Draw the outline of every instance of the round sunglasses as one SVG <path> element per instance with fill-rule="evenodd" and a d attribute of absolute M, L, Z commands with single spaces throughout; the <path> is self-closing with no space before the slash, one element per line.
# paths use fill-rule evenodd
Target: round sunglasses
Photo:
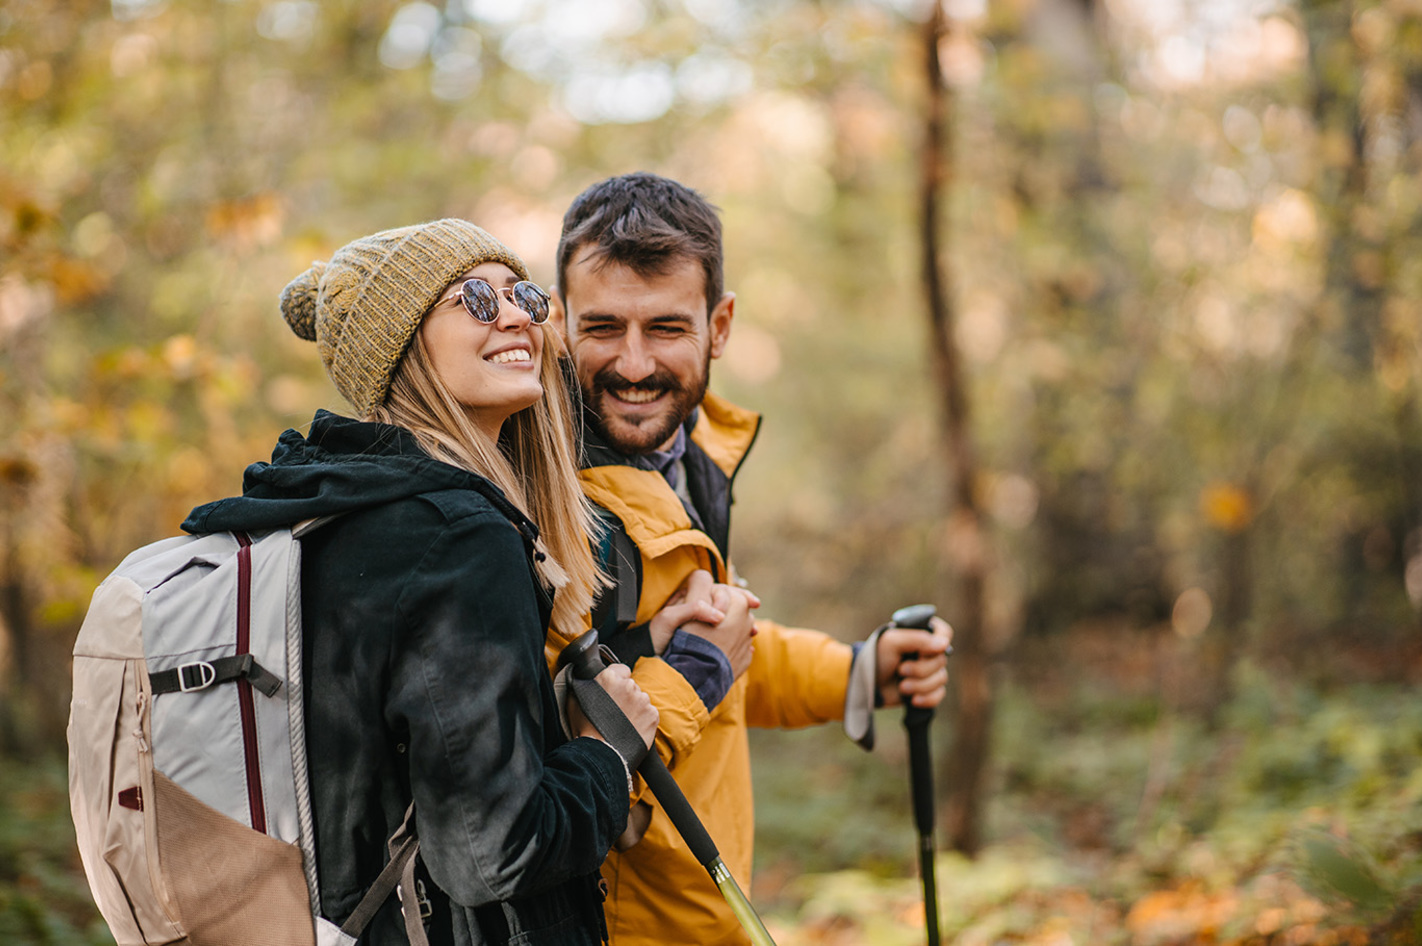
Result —
<path fill-rule="evenodd" d="M 461 288 L 460 297 L 467 312 L 480 323 L 489 324 L 495 322 L 499 316 L 501 301 L 500 297 L 505 294 L 519 308 L 528 315 L 533 324 L 541 324 L 547 321 L 549 314 L 549 295 L 534 283 L 526 280 L 518 282 L 511 287 L 495 287 L 483 279 L 472 278 L 465 281 Z"/>

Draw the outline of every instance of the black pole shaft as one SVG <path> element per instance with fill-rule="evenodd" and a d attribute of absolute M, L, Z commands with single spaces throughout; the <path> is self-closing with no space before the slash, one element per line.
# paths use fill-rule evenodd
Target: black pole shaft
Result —
<path fill-rule="evenodd" d="M 939 946 L 939 924 L 935 864 L 934 821 L 935 806 L 929 736 L 929 728 L 934 716 L 933 708 L 919 707 L 906 703 L 904 721 L 908 742 L 912 799 L 919 844 L 919 861 L 925 909 L 925 924 L 928 946 Z M 929 629 L 934 608 L 922 605 L 898 610 L 890 621 L 896 627 Z M 905 655 L 905 659 L 913 659 L 914 655 Z"/>
<path fill-rule="evenodd" d="M 675 781 L 661 757 L 652 749 L 637 769 L 657 799 L 699 863 L 710 872 L 720 856 L 716 845 Z"/>
<path fill-rule="evenodd" d="M 935 866 L 934 817 L 934 796 L 928 736 L 929 732 L 928 719 L 920 724 L 911 722 L 906 714 L 905 724 L 909 741 L 910 769 L 914 814 L 919 838 L 919 861 L 924 894 L 926 932 L 928 946 L 939 946 L 939 931 Z"/>

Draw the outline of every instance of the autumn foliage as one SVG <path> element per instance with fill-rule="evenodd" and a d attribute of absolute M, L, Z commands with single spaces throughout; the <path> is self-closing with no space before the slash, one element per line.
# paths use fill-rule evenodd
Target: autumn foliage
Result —
<path fill-rule="evenodd" d="M 563 208 L 592 180 L 645 167 L 690 182 L 722 208 L 737 323 L 712 386 L 767 416 L 756 450 L 738 480 L 733 557 L 773 617 L 859 640 L 899 605 L 932 600 L 950 621 L 969 604 L 981 612 L 980 668 L 993 693 L 974 860 L 942 855 L 944 930 L 957 944 L 1396 944 L 1422 942 L 1422 728 L 1414 693 L 1422 674 L 1422 10 L 1410 0 L 1199 4 L 1114 0 L 944 0 L 936 48 L 945 168 L 936 233 L 975 465 L 952 464 L 921 281 L 926 0 L 454 0 L 448 3 L 285 0 L 13 0 L 0 7 L 0 942 L 104 943 L 71 851 L 61 767 L 70 647 L 95 584 L 133 547 L 173 533 L 191 505 L 240 490 L 242 469 L 320 406 L 342 407 L 310 347 L 280 324 L 276 296 L 290 277 L 356 235 L 437 216 L 464 215 L 505 239 L 547 284 Z M 919 943 L 921 918 L 897 724 L 883 713 L 884 745 L 862 758 L 835 733 L 754 734 L 759 862 L 753 891 L 782 943 Z M 945 710 L 935 724 L 937 758 L 949 759 L 957 720 Z M 963 597 L 964 562 L 980 570 L 979 605 Z"/>

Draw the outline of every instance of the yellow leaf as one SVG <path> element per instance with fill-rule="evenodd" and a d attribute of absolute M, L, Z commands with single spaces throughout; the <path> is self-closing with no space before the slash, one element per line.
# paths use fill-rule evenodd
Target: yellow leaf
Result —
<path fill-rule="evenodd" d="M 180 334 L 169 338 L 163 345 L 162 356 L 174 378 L 180 380 L 192 377 L 198 354 L 197 344 L 192 335 Z"/>
<path fill-rule="evenodd" d="M 108 275 L 91 262 L 62 257 L 54 257 L 49 261 L 48 274 L 50 281 L 54 284 L 57 297 L 62 304 L 74 304 L 96 296 L 107 288 L 109 281 Z"/>
<path fill-rule="evenodd" d="M 261 193 L 244 198 L 216 203 L 209 208 L 205 221 L 208 232 L 215 239 L 239 249 L 250 249 L 271 244 L 280 236 L 284 219 L 284 211 L 279 197 L 271 193 Z"/>
<path fill-rule="evenodd" d="M 1253 503 L 1249 494 L 1241 487 L 1228 483 L 1213 483 L 1201 493 L 1200 506 L 1205 519 L 1212 527 L 1228 533 L 1238 533 L 1249 527 L 1254 515 Z"/>

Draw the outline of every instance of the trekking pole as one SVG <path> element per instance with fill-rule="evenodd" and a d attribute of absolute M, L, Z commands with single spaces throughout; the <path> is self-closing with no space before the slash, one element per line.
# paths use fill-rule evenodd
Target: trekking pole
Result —
<path fill-rule="evenodd" d="M 939 922 L 935 871 L 934 818 L 935 804 L 929 746 L 929 726 L 935 713 L 932 707 L 918 707 L 907 701 L 905 708 L 904 723 L 908 738 L 911 784 L 914 813 L 919 839 L 919 858 L 925 910 L 925 920 L 928 946 L 939 946 Z M 899 609 L 891 616 L 891 627 L 928 629 L 937 609 L 932 605 L 916 605 Z M 917 655 L 904 655 L 909 659 Z"/>
<path fill-rule="evenodd" d="M 698 861 L 706 869 L 755 946 L 776 946 L 755 910 L 724 863 L 714 842 L 667 768 L 665 763 L 653 748 L 645 754 L 637 769 Z M 558 657 L 559 667 L 570 666 L 576 681 L 586 681 L 590 686 L 574 685 L 580 704 L 587 718 L 603 732 L 604 713 L 617 712 L 630 727 L 620 710 L 602 688 L 592 681 L 606 666 L 601 653 L 596 630 L 590 630 L 569 643 Z"/>

